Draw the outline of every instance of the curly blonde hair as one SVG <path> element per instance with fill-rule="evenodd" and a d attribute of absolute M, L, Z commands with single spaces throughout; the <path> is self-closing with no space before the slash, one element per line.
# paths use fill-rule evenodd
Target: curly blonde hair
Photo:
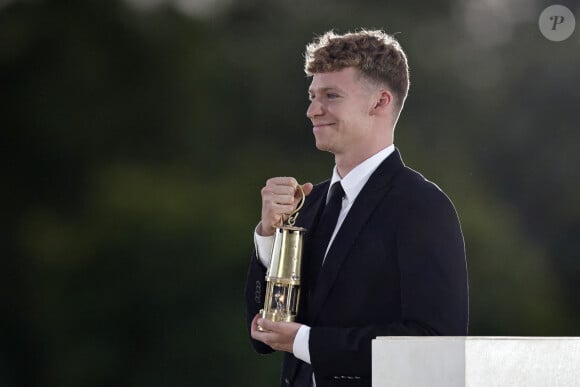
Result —
<path fill-rule="evenodd" d="M 398 108 L 401 109 L 408 93 L 409 85 L 409 70 L 406 55 L 395 38 L 381 30 L 363 30 L 359 32 L 349 33 L 338 35 L 330 31 L 317 38 L 306 46 L 305 59 L 305 72 L 309 76 L 319 73 L 337 71 L 347 67 L 353 67 L 359 70 L 361 76 L 371 82 L 386 86 L 394 94 Z"/>

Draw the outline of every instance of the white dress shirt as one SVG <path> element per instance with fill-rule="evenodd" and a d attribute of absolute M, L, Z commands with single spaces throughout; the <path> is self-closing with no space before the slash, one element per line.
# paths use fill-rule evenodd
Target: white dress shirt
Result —
<path fill-rule="evenodd" d="M 329 190 L 335 182 L 340 181 L 343 189 L 345 193 L 336 226 L 332 235 L 326 251 L 325 256 L 333 242 L 336 235 L 357 197 L 372 174 L 378 167 L 395 149 L 394 145 L 390 145 L 364 161 L 349 172 L 346 176 L 341 178 L 337 170 L 336 165 L 333 169 L 333 174 L 329 186 Z M 302 325 L 298 331 L 293 344 L 293 352 L 294 356 L 301 360 L 311 364 L 309 348 L 309 341 L 310 327 L 306 325 Z M 254 232 L 254 239 L 256 247 L 256 251 L 259 259 L 265 267 L 269 267 L 274 240 L 274 236 L 261 236 L 256 232 Z"/>

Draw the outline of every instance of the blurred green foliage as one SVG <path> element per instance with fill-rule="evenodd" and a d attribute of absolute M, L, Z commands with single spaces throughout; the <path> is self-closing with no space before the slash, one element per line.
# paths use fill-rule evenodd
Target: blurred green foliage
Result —
<path fill-rule="evenodd" d="M 576 239 L 580 231 L 580 157 L 576 107 L 580 98 L 580 33 L 559 44 L 543 39 L 536 25 L 543 3 L 458 0 L 434 3 L 411 1 L 396 4 L 377 2 L 253 0 L 202 2 L 157 1 L 158 5 L 144 1 L 0 1 L 0 123 L 2 188 L 2 284 L 0 386 L 270 386 L 277 382 L 280 355 L 262 356 L 252 353 L 244 327 L 243 284 L 260 206 L 259 190 L 268 176 L 291 175 L 302 181 L 320 181 L 331 175 L 332 156 L 315 151 L 306 115 L 308 81 L 302 70 L 302 48 L 316 35 L 332 28 L 342 32 L 360 27 L 383 28 L 397 36 L 410 57 L 412 90 L 395 135 L 407 163 L 438 183 L 455 201 L 465 234 L 470 275 L 472 335 L 576 335 L 580 334 L 579 265 Z"/>

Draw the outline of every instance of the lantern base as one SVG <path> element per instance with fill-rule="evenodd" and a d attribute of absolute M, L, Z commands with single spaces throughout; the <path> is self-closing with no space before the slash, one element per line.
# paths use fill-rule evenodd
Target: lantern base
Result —
<path fill-rule="evenodd" d="M 295 322 L 297 316 L 293 315 L 287 315 L 283 317 L 281 312 L 277 311 L 278 310 L 272 311 L 266 311 L 265 309 L 261 309 L 260 312 L 259 312 L 262 318 L 267 319 L 273 322 Z M 269 332 L 269 330 L 267 330 L 258 325 L 258 330 L 262 332 Z"/>

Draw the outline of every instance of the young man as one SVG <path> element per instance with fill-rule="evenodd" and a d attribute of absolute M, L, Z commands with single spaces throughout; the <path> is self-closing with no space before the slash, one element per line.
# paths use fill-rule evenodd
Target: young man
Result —
<path fill-rule="evenodd" d="M 339 35 L 329 32 L 307 46 L 305 69 L 312 80 L 308 93 L 311 102 L 306 114 L 312 122 L 317 149 L 334 153 L 335 165 L 331 179 L 315 186 L 309 183 L 302 185 L 307 197 L 296 224 L 309 230 L 304 241 L 300 311 L 296 323 L 274 322 L 260 318 L 258 312 L 264 301 L 265 277 L 276 225 L 297 206 L 297 181 L 289 176 L 269 179 L 262 191 L 262 216 L 254 236 L 257 248 L 251 259 L 246 288 L 247 321 L 254 348 L 260 353 L 285 351 L 281 382 L 282 386 L 371 386 L 371 340 L 378 336 L 405 335 L 466 335 L 468 322 L 468 296 L 466 262 L 463 239 L 457 215 L 448 197 L 435 185 L 403 164 L 399 152 L 393 145 L 394 129 L 407 95 L 409 84 L 407 59 L 397 40 L 381 31 L 364 31 Z M 332 206 L 336 206 L 335 217 L 328 215 Z M 322 229 L 330 229 L 326 236 Z"/>

